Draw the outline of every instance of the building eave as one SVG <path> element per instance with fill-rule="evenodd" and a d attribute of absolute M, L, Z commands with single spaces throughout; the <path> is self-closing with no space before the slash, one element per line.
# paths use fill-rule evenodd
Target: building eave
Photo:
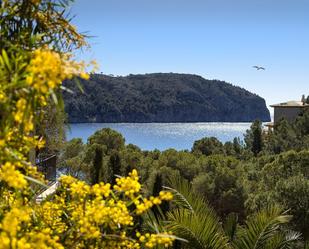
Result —
<path fill-rule="evenodd" d="M 275 107 L 286 108 L 305 108 L 309 107 L 309 105 L 307 104 L 305 105 L 270 105 L 270 107 L 274 107 L 273 108 Z"/>

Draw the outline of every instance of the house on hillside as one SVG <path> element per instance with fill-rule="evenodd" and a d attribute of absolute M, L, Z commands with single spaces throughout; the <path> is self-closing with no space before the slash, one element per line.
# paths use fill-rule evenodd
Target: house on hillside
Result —
<path fill-rule="evenodd" d="M 264 125 L 270 129 L 272 129 L 281 119 L 285 118 L 287 121 L 292 122 L 307 108 L 309 109 L 309 104 L 306 103 L 302 101 L 289 101 L 287 102 L 272 105 L 270 106 L 274 108 L 274 118 L 273 122 Z"/>

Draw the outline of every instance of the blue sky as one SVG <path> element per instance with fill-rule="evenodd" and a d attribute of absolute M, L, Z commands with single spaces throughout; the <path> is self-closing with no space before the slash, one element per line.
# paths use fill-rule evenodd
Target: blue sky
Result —
<path fill-rule="evenodd" d="M 198 74 L 208 79 L 217 79 L 226 81 L 245 88 L 265 98 L 268 104 L 294 99 L 300 99 L 302 94 L 309 94 L 309 0 L 303 0 L 76 0 L 71 9 L 72 14 L 76 15 L 74 22 L 80 31 L 86 32 L 93 37 L 89 40 L 92 47 L 90 51 L 85 51 L 77 56 L 84 59 L 96 59 L 100 65 L 100 71 L 106 74 L 121 75 L 158 72 L 170 72 Z M 251 67 L 254 65 L 260 65 L 265 67 L 267 71 L 257 71 Z"/>

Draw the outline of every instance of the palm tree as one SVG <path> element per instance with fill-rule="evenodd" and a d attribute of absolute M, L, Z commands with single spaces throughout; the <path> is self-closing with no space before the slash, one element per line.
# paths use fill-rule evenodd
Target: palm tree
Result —
<path fill-rule="evenodd" d="M 176 248 L 193 249 L 287 249 L 291 248 L 293 242 L 299 238 L 300 234 L 290 231 L 284 231 L 282 225 L 287 223 L 292 218 L 278 207 L 274 206 L 260 211 L 248 218 L 243 226 L 238 225 L 237 220 L 237 215 L 232 214 L 227 217 L 223 225 L 213 209 L 209 206 L 206 200 L 193 191 L 190 183 L 179 177 L 175 177 L 170 180 L 172 188 L 165 187 L 174 193 L 175 198 L 176 207 L 171 209 L 167 214 L 168 221 L 166 227 L 174 233 L 178 237 L 183 238 L 186 242 L 181 242 L 181 247 Z"/>

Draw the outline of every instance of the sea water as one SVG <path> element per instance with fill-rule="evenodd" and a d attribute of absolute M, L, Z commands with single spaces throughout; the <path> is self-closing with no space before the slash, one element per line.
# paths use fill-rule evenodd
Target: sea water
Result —
<path fill-rule="evenodd" d="M 193 147 L 193 142 L 204 137 L 216 137 L 222 142 L 232 141 L 235 137 L 239 137 L 242 141 L 245 131 L 250 128 L 251 123 L 211 123 L 79 123 L 71 124 L 67 131 L 67 140 L 74 138 L 82 138 L 85 144 L 89 136 L 90 136 L 95 132 L 103 128 L 111 128 L 121 133 L 124 137 L 127 144 L 131 143 L 139 147 L 144 150 L 155 150 L 153 149 L 165 150 L 171 148 L 178 150 L 189 150 Z"/>

